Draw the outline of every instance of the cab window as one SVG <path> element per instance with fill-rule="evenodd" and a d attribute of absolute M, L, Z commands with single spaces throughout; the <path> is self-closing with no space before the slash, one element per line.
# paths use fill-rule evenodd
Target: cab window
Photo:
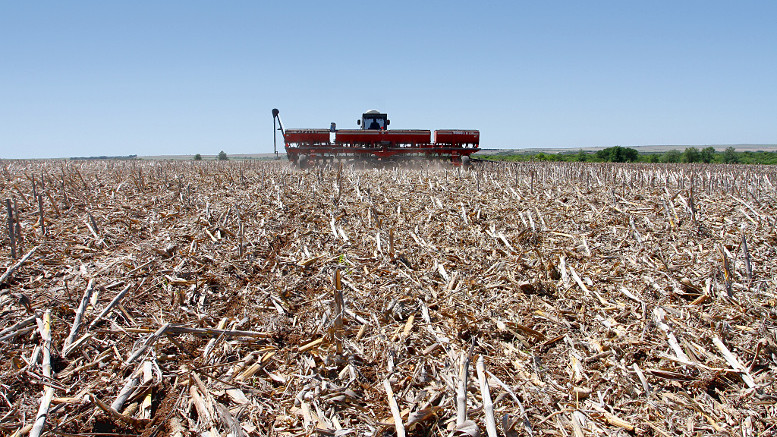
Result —
<path fill-rule="evenodd" d="M 364 121 L 364 125 L 366 129 L 371 130 L 381 130 L 385 129 L 385 120 L 380 118 L 372 117 L 365 117 Z"/>

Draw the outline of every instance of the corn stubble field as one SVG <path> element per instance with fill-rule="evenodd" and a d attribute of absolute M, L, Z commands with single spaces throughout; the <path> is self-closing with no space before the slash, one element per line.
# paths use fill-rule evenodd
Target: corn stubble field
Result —
<path fill-rule="evenodd" d="M 367 169 L 338 166 L 301 171 L 279 162 L 94 162 L 5 162 L 0 176 L 3 228 L 0 256 L 0 353 L 0 431 L 6 435 L 209 435 L 213 436 L 478 435 L 774 435 L 777 430 L 777 370 L 776 171 L 769 167 L 550 163 L 482 164 L 469 171 L 450 167 Z"/>

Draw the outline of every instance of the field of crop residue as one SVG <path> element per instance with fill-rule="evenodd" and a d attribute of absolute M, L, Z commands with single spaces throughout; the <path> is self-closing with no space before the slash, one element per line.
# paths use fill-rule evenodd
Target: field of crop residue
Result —
<path fill-rule="evenodd" d="M 360 169 L 342 165 L 299 171 L 281 162 L 5 162 L 0 177 L 3 222 L 0 244 L 0 433 L 7 435 L 281 436 L 412 435 L 776 435 L 777 418 L 777 171 L 773 167 L 548 163 L 480 164 L 468 171 L 451 167 Z"/>

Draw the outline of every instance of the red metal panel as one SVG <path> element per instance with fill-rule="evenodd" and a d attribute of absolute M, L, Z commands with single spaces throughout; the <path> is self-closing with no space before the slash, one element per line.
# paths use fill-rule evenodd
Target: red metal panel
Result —
<path fill-rule="evenodd" d="M 392 144 L 426 144 L 430 143 L 431 135 L 431 131 L 427 130 L 391 130 L 384 133 L 388 141 Z"/>
<path fill-rule="evenodd" d="M 435 133 L 435 144 L 468 144 L 479 145 L 479 130 L 437 130 Z"/>
<path fill-rule="evenodd" d="M 337 130 L 335 137 L 335 142 L 338 144 L 372 144 L 380 142 L 381 131 L 373 130 Z"/>
<path fill-rule="evenodd" d="M 336 134 L 336 138 L 335 142 L 338 144 L 370 144 L 399 145 L 404 144 L 408 145 L 429 144 L 431 136 L 431 131 L 427 130 L 390 130 L 386 131 L 370 130 L 339 130 Z"/>
<path fill-rule="evenodd" d="M 329 130 L 321 129 L 287 129 L 285 132 L 285 142 L 288 144 L 298 144 L 302 143 L 309 144 L 329 144 Z"/>
<path fill-rule="evenodd" d="M 337 144 L 333 145 L 321 144 L 319 145 L 305 145 L 287 146 L 287 152 L 290 156 L 331 156 L 344 155 L 348 156 L 363 155 L 372 155 L 380 157 L 387 157 L 397 155 L 415 155 L 438 156 L 448 156 L 452 157 L 463 156 L 468 156 L 480 150 L 478 147 L 464 147 L 453 145 L 445 145 L 423 144 L 409 146 L 407 145 L 396 145 L 392 146 L 386 145 L 346 144 Z"/>

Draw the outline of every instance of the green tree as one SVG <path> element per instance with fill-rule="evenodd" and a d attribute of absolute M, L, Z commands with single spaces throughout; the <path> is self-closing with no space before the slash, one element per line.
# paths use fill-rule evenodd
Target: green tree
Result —
<path fill-rule="evenodd" d="M 201 161 L 202 159 L 202 158 L 201 154 L 197 153 L 198 154 L 195 154 L 193 159 L 196 161 Z"/>
<path fill-rule="evenodd" d="M 701 162 L 708 163 L 710 163 L 714 161 L 715 157 L 715 148 L 710 146 L 705 148 L 701 150 L 700 155 Z"/>
<path fill-rule="evenodd" d="M 223 150 L 219 152 L 218 156 L 218 160 L 220 161 L 224 161 L 228 160 L 228 156 Z"/>
<path fill-rule="evenodd" d="M 580 149 L 576 155 L 575 158 L 576 161 L 580 162 L 584 162 L 588 160 L 588 155 L 586 152 L 581 149 Z"/>
<path fill-rule="evenodd" d="M 603 149 L 596 152 L 597 159 L 609 162 L 632 162 L 637 161 L 639 157 L 639 153 L 636 149 L 630 148 L 625 148 L 620 146 L 616 146 Z"/>
<path fill-rule="evenodd" d="M 682 161 L 686 163 L 694 163 L 700 161 L 701 157 L 699 150 L 695 147 L 687 147 L 683 153 Z"/>
<path fill-rule="evenodd" d="M 664 153 L 662 157 L 662 161 L 666 163 L 677 163 L 681 161 L 682 155 L 678 150 L 674 149 L 665 152 Z"/>
<path fill-rule="evenodd" d="M 630 148 L 622 148 L 623 155 L 625 159 L 626 162 L 634 162 L 638 160 L 639 158 L 639 153 L 636 149 Z"/>
<path fill-rule="evenodd" d="M 737 163 L 739 162 L 739 157 L 734 147 L 727 147 L 723 153 L 723 162 L 728 164 Z"/>
<path fill-rule="evenodd" d="M 652 153 L 647 157 L 648 162 L 653 163 L 659 163 L 660 161 L 660 157 L 658 153 Z"/>

